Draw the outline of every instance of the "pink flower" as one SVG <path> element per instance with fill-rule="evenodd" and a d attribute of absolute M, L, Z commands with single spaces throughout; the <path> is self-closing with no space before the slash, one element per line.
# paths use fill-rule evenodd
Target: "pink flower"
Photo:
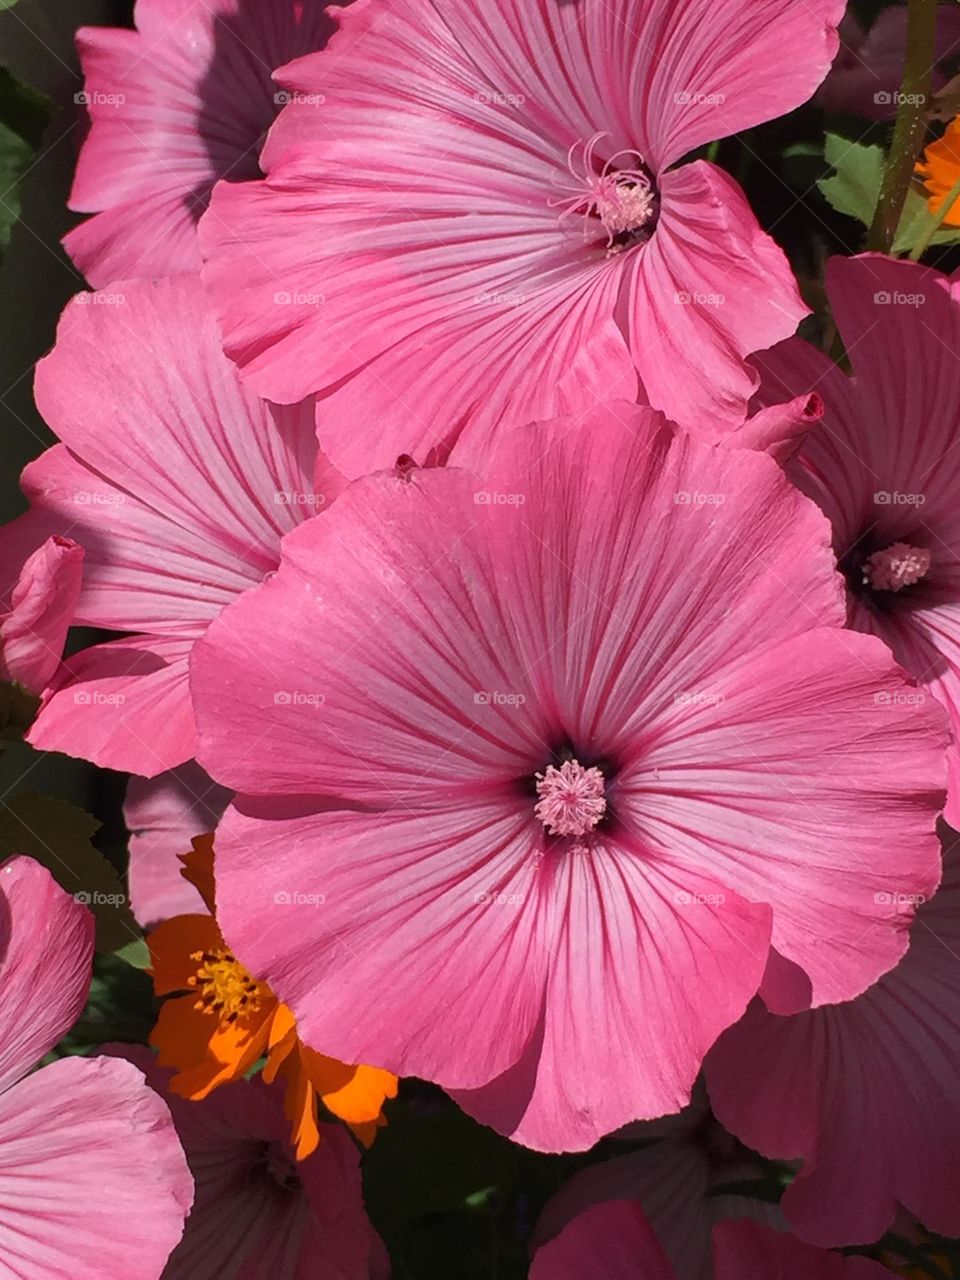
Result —
<path fill-rule="evenodd" d="M 851 359 L 854 377 L 847 377 L 824 355 L 798 338 L 783 344 L 755 361 L 764 376 L 763 398 L 775 401 L 815 389 L 825 403 L 824 420 L 811 431 L 791 470 L 792 477 L 822 508 L 832 522 L 834 549 L 847 580 L 849 625 L 882 638 L 921 687 L 907 698 L 923 699 L 925 689 L 949 711 L 955 737 L 960 730 L 960 476 L 956 405 L 960 396 L 960 371 L 955 354 L 960 344 L 960 272 L 951 277 L 913 263 L 867 254 L 853 259 L 834 258 L 828 265 L 827 283 L 837 322 Z M 945 817 L 955 826 L 960 824 L 960 755 L 955 745 L 950 748 L 950 786 Z"/>
<path fill-rule="evenodd" d="M 0 603 L 0 679 L 17 682 L 30 692 L 40 694 L 58 670 L 68 629 L 72 622 L 81 587 L 84 550 L 69 538 L 51 537 L 27 557 L 9 596 L 8 607 L 5 611 Z"/>
<path fill-rule="evenodd" d="M 82 293 L 66 309 L 53 352 L 38 365 L 36 391 L 39 408 L 61 441 L 25 469 L 22 483 L 33 509 L 4 530 L 0 543 L 37 545 L 51 534 L 71 537 L 85 549 L 84 579 L 74 621 L 127 634 L 72 656 L 50 689 L 28 739 L 40 749 L 67 752 L 106 767 L 153 777 L 192 758 L 196 740 L 187 674 L 193 645 L 222 607 L 277 567 L 281 536 L 334 497 L 342 481 L 318 454 L 311 405 L 275 409 L 239 385 L 234 368 L 221 353 L 217 331 L 196 278 L 181 277 L 171 281 L 120 283 L 111 306 Z"/>
<path fill-rule="evenodd" d="M 908 9 L 906 4 L 894 4 L 881 11 L 866 33 L 850 12 L 846 15 L 839 29 L 842 43 L 836 59 L 817 96 L 817 100 L 827 111 L 848 113 L 874 120 L 892 119 L 896 114 L 905 61 Z M 960 11 L 954 3 L 938 4 L 935 56 L 936 60 L 932 75 L 932 89 L 935 93 L 945 85 L 947 77 L 939 64 L 955 61 L 960 55 Z"/>
<path fill-rule="evenodd" d="M 625 1200 L 612 1200 L 591 1207 L 572 1221 L 557 1238 L 537 1251 L 530 1270 L 530 1280 L 590 1280 L 595 1276 L 608 1280 L 676 1280 L 675 1274 L 653 1231 L 637 1205 Z M 847 1258 L 817 1250 L 777 1231 L 746 1222 L 721 1224 L 713 1231 L 716 1262 L 712 1280 L 889 1280 L 890 1273 L 878 1263 L 864 1258 Z"/>
<path fill-rule="evenodd" d="M 64 1057 L 28 1075 L 73 1025 L 84 1007 L 90 981 L 93 941 L 93 916 L 58 887 L 46 870 L 28 858 L 16 857 L 0 865 L 0 1181 L 0 1255 L 5 1273 L 23 1280 L 49 1280 L 56 1275 L 78 1280 L 156 1280 L 180 1236 L 192 1199 L 192 1181 L 168 1110 L 132 1064 L 107 1058 Z"/>
<path fill-rule="evenodd" d="M 289 1126 L 277 1094 L 257 1078 L 232 1084 L 198 1103 L 166 1091 L 171 1072 L 159 1068 L 148 1050 L 115 1045 L 115 1051 L 135 1061 L 170 1108 L 196 1185 L 196 1198 L 181 1242 L 171 1257 L 162 1280 L 270 1280 L 389 1280 L 390 1266 L 382 1242 L 369 1221 L 363 1203 L 359 1150 L 341 1125 L 321 1124 L 322 1139 L 315 1153 L 299 1163 L 289 1142 Z"/>
<path fill-rule="evenodd" d="M 943 885 L 934 897 L 919 907 L 909 951 L 898 967 L 855 1001 L 786 1018 L 770 1015 L 758 1003 L 721 1039 L 707 1061 L 708 1079 L 713 1105 L 726 1125 L 754 1148 L 771 1157 L 804 1159 L 802 1173 L 785 1192 L 782 1208 L 795 1231 L 817 1244 L 869 1243 L 884 1235 L 902 1204 L 931 1230 L 954 1236 L 960 1233 L 960 1208 L 955 1191 L 960 1180 L 960 1108 L 957 1103 L 955 1069 L 960 1053 L 960 851 L 955 838 L 946 855 Z"/>
<path fill-rule="evenodd" d="M 231 796 L 230 791 L 215 784 L 194 760 L 151 779 L 132 777 L 128 784 L 123 817 L 129 830 L 129 863 L 127 875 L 131 909 L 139 922 L 146 928 L 176 915 L 195 913 L 205 909 L 200 895 L 192 883 L 181 874 L 182 866 L 178 856 L 190 852 L 192 838 L 214 830 Z"/>
<path fill-rule="evenodd" d="M 759 989 L 773 941 L 779 959 L 767 990 L 778 1005 L 796 997 L 797 974 L 814 1005 L 857 995 L 903 955 L 911 907 L 876 896 L 894 880 L 908 893 L 929 893 L 940 875 L 934 817 L 942 798 L 944 738 L 940 709 L 900 697 L 911 687 L 880 641 L 843 630 L 844 610 L 825 521 L 769 458 L 749 450 L 711 448 L 673 434 L 656 412 L 619 403 L 585 416 L 503 433 L 484 480 L 455 468 L 386 473 L 353 484 L 327 514 L 287 536 L 280 572 L 219 617 L 195 652 L 194 685 L 204 768 L 241 794 L 218 828 L 219 918 L 236 955 L 292 1006 L 306 1042 L 346 1061 L 371 1061 L 442 1083 L 474 1116 L 529 1145 L 551 1150 L 585 1148 L 626 1121 L 680 1110 L 707 1049 Z M 570 797 L 551 787 L 549 814 L 537 807 L 565 763 Z M 591 769 L 605 780 L 602 811 Z"/>
<path fill-rule="evenodd" d="M 344 472 L 353 476 L 408 452 L 419 459 L 466 428 L 484 435 L 505 416 L 523 422 L 586 409 L 603 399 L 643 399 L 685 424 L 713 414 L 732 426 L 741 422 L 756 379 L 742 357 L 791 334 L 805 310 L 782 252 L 760 229 L 740 189 L 722 170 L 703 161 L 676 163 L 708 142 L 786 113 L 812 94 L 835 54 L 842 0 L 720 0 L 617 0 L 601 6 L 555 0 L 449 0 L 439 10 L 433 0 L 359 0 L 335 13 L 340 25 L 327 50 L 291 63 L 278 77 L 292 95 L 264 150 L 265 182 L 217 188 L 200 233 L 228 352 L 260 393 L 283 402 L 322 393 L 321 444 Z"/>
<path fill-rule="evenodd" d="M 135 10 L 136 31 L 85 27 L 76 33 L 85 80 L 82 97 L 93 123 L 80 155 L 70 200 L 72 210 L 96 214 L 65 236 L 64 245 L 78 267 L 96 287 L 127 277 L 158 277 L 200 270 L 196 225 L 217 179 L 240 182 L 260 175 L 257 158 L 264 137 L 285 99 L 271 79 L 273 68 L 323 45 L 333 27 L 319 0 L 138 0 Z"/>
<path fill-rule="evenodd" d="M 611 1137 L 609 1150 L 616 1150 L 612 1143 L 631 1145 L 634 1149 L 592 1163 L 571 1176 L 545 1206 L 533 1232 L 533 1244 L 540 1245 L 557 1236 L 573 1218 L 592 1205 L 611 1200 L 633 1200 L 647 1216 L 679 1280 L 714 1280 L 712 1230 L 717 1222 L 746 1217 L 783 1228 L 783 1219 L 778 1206 L 743 1195 L 723 1194 L 722 1187 L 758 1179 L 766 1173 L 758 1157 L 723 1130 L 707 1108 L 704 1089 L 698 1086 L 692 1104 L 677 1116 L 629 1125 Z"/>

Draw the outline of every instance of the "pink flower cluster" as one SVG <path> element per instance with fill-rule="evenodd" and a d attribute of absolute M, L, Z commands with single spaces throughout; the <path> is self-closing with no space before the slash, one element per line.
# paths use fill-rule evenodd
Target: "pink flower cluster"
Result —
<path fill-rule="evenodd" d="M 234 954 L 293 1010 L 303 1041 L 322 1053 L 437 1083 L 483 1125 L 541 1152 L 584 1151 L 623 1126 L 645 1121 L 659 1144 L 612 1160 L 541 1219 L 529 1280 L 866 1280 L 888 1274 L 878 1262 L 828 1251 L 875 1242 L 905 1212 L 939 1233 L 960 1235 L 960 854 L 946 823 L 960 824 L 960 277 L 873 253 L 830 261 L 826 282 L 850 371 L 794 333 L 807 312 L 785 256 L 704 146 L 788 112 L 814 95 L 838 49 L 839 0 L 444 0 L 362 0 L 325 10 L 310 0 L 137 0 L 136 31 L 82 30 L 79 39 L 92 125 L 80 155 L 71 207 L 89 214 L 64 244 L 97 293 L 76 296 L 36 374 L 36 402 L 58 441 L 23 472 L 28 512 L 0 530 L 0 673 L 40 697 L 28 742 L 130 774 L 131 896 L 143 924 L 198 908 L 175 854 L 217 824 L 217 919 Z M 5 1071 L 0 1100 L 0 1267 L 22 1276 L 379 1280 L 390 1270 L 363 1208 L 357 1151 L 334 1129 L 301 1176 L 258 1082 L 198 1107 L 167 1095 L 164 1073 L 136 1049 L 29 1070 L 77 1018 L 89 979 L 89 917 L 28 860 L 14 858 L 0 876 Z M 728 1172 L 747 1148 L 796 1169 L 779 1208 L 752 1222 L 722 1194 L 703 1126 L 721 1127 Z M 69 626 L 115 634 L 63 657 Z M 682 1209 L 657 1199 L 670 1160 Z M 99 1215 L 77 1217 L 95 1183 Z"/>

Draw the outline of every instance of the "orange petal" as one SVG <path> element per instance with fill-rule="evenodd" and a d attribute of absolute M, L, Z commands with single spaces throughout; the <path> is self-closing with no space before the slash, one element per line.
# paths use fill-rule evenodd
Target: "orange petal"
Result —
<path fill-rule="evenodd" d="M 279 1073 L 285 1081 L 284 1112 L 291 1125 L 291 1141 L 295 1148 L 297 1160 L 303 1160 L 313 1153 L 319 1144 L 320 1134 L 317 1118 L 316 1094 L 312 1084 L 302 1066 L 299 1055 L 294 1054 L 287 1057 L 282 1064 Z"/>
<path fill-rule="evenodd" d="M 189 979 L 197 973 L 198 963 L 190 957 L 199 951 L 215 950 L 223 946 L 223 940 L 218 927 L 212 916 L 201 914 L 188 914 L 174 917 L 160 924 L 148 934 L 146 939 L 150 953 L 155 994 L 162 995 L 190 989 Z"/>
<path fill-rule="evenodd" d="M 328 1109 L 335 1115 L 350 1124 L 361 1124 L 375 1121 L 380 1114 L 385 1100 L 397 1096 L 397 1077 L 388 1071 L 364 1065 L 348 1066 L 301 1045 L 301 1056 L 305 1071 Z"/>
<path fill-rule="evenodd" d="M 177 1073 L 171 1080 L 169 1089 L 181 1096 L 200 1100 L 217 1086 L 243 1077 L 265 1052 L 272 1015 L 272 1008 L 261 1008 L 254 1016 L 233 1022 L 221 1023 L 216 1016 L 199 1009 L 193 996 L 182 996 L 164 1003 L 149 1041 L 159 1050 L 159 1065 L 175 1068 Z"/>
<path fill-rule="evenodd" d="M 214 844 L 213 832 L 192 838 L 192 851 L 179 856 L 182 864 L 181 875 L 198 890 L 211 915 L 215 915 Z"/>
<path fill-rule="evenodd" d="M 916 174 L 922 178 L 929 197 L 928 206 L 930 212 L 936 215 L 960 177 L 960 119 L 955 119 L 950 124 L 942 137 L 926 148 L 923 159 L 916 167 Z M 960 226 L 960 198 L 942 220 L 946 226 Z"/>

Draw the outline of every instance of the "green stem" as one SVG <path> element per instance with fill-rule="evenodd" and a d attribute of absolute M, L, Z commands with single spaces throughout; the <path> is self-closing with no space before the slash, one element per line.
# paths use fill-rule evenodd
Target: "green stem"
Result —
<path fill-rule="evenodd" d="M 960 195 L 960 179 L 958 179 L 941 205 L 936 216 L 932 216 L 923 235 L 914 247 L 910 254 L 910 260 L 918 262 L 929 246 L 934 236 L 941 226 Z"/>
<path fill-rule="evenodd" d="M 867 248 L 889 254 L 895 237 L 914 169 L 926 132 L 926 116 L 935 51 L 937 0 L 909 0 L 909 10 L 906 58 L 891 149 L 887 159 L 880 195 L 867 241 Z"/>

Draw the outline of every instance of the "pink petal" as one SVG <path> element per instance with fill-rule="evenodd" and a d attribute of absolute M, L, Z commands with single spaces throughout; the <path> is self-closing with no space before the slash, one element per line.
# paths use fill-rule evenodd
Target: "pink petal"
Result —
<path fill-rule="evenodd" d="M 721 1224 L 715 1228 L 714 1236 L 716 1259 L 715 1280 L 807 1280 L 889 1280 L 890 1272 L 880 1264 L 867 1258 L 849 1257 L 822 1252 L 776 1231 L 747 1222 Z"/>
<path fill-rule="evenodd" d="M 321 4 L 300 5 L 294 0 L 207 0 L 202 4 L 156 0 L 138 0 L 135 13 L 137 31 L 81 27 L 77 37 L 91 128 L 81 150 L 71 197 L 71 208 L 98 214 L 67 235 L 63 244 L 87 277 L 97 286 L 132 277 L 158 277 L 199 270 L 201 262 L 195 228 L 217 178 L 239 181 L 257 176 L 259 147 L 280 106 L 271 70 L 299 54 L 322 47 L 332 26 Z"/>
<path fill-rule="evenodd" d="M 93 916 L 57 885 L 48 871 L 29 858 L 15 857 L 0 865 L 0 1073 L 0 1092 L 8 1089 L 38 1063 L 74 1024 L 85 1004 L 90 981 L 93 950 Z"/>
<path fill-rule="evenodd" d="M 0 1096 L 0 1248 L 8 1274 L 24 1280 L 49 1280 L 56 1275 L 84 1280 L 159 1280 L 171 1251 L 178 1243 L 193 1196 L 193 1183 L 168 1109 L 133 1065 L 113 1059 L 71 1057 L 54 1062 Z"/>
<path fill-rule="evenodd" d="M 530 1269 L 530 1280 L 636 1280 L 641 1274 L 644 1280 L 674 1280 L 674 1273 L 652 1229 L 637 1205 L 625 1201 L 609 1201 L 586 1210 L 566 1227 L 560 1235 L 537 1251 Z"/>
<path fill-rule="evenodd" d="M 745 1142 L 769 1156 L 804 1160 L 802 1174 L 786 1191 L 782 1206 L 793 1228 L 815 1244 L 870 1243 L 888 1230 L 901 1203 L 932 1230 L 955 1236 L 960 1230 L 960 1212 L 954 1192 L 960 1173 L 960 1116 L 955 1099 L 953 1064 L 960 1053 L 960 855 L 955 843 L 947 852 L 943 884 L 932 900 L 920 905 L 906 958 L 858 1000 L 788 1018 L 772 1016 L 757 1002 L 741 1023 L 723 1036 L 707 1061 L 708 1081 L 713 1104 L 722 1121 Z M 898 892 L 892 882 L 887 897 Z"/>
<path fill-rule="evenodd" d="M 47 691 L 41 709 L 28 734 L 28 741 L 39 750 L 60 752 L 92 761 L 104 768 L 135 772 L 151 778 L 190 759 L 195 750 L 196 736 L 187 678 L 191 640 L 137 637 L 92 647 L 69 659 L 56 685 Z"/>
<path fill-rule="evenodd" d="M 12 612 L 0 621 L 0 677 L 17 681 L 31 692 L 39 694 L 53 677 L 60 663 L 67 632 L 73 620 L 81 588 L 84 553 L 82 548 L 70 539 L 51 537 L 26 560 L 21 571 L 18 583 L 12 594 Z"/>
<path fill-rule="evenodd" d="M 687 1102 L 705 1053 L 720 1031 L 736 1019 L 760 984 L 769 940 L 770 913 L 720 889 L 709 877 L 684 886 L 645 863 L 646 849 L 603 848 L 598 859 L 572 857 L 556 869 L 548 884 L 538 886 L 552 942 L 543 1027 L 534 1061 L 523 1060 L 502 1078 L 474 1092 L 453 1094 L 469 1114 L 529 1147 L 547 1151 L 584 1150 L 627 1121 L 679 1111 Z M 677 905 L 685 892 L 720 902 L 704 911 Z"/>
<path fill-rule="evenodd" d="M 402 804 L 396 814 L 327 813 L 264 822 L 229 809 L 217 833 L 217 901 L 219 922 L 236 953 L 293 1008 L 303 1040 L 320 1051 L 348 1062 L 371 1062 L 402 1074 L 422 1075 L 453 1087 L 469 1087 L 489 1080 L 519 1058 L 540 1016 L 545 977 L 544 908 L 536 888 L 536 867 L 526 815 L 506 815 L 502 805 L 476 801 L 462 812 L 439 809 L 416 814 Z"/>
<path fill-rule="evenodd" d="M 199 893 L 182 875 L 178 855 L 190 852 L 192 837 L 214 830 L 230 798 L 230 792 L 215 783 L 192 761 L 153 779 L 130 778 L 123 816 L 130 832 L 128 878 L 132 911 L 146 928 L 172 916 L 201 910 Z"/>
<path fill-rule="evenodd" d="M 743 420 L 746 404 L 756 388 L 757 376 L 743 361 L 748 354 L 790 336 L 808 311 L 800 297 L 784 253 L 760 228 L 742 192 L 726 174 L 706 162 L 695 162 L 661 176 L 661 216 L 654 236 L 631 261 L 624 299 L 630 318 L 630 341 L 649 402 L 683 424 L 713 417 L 733 423 Z"/>

